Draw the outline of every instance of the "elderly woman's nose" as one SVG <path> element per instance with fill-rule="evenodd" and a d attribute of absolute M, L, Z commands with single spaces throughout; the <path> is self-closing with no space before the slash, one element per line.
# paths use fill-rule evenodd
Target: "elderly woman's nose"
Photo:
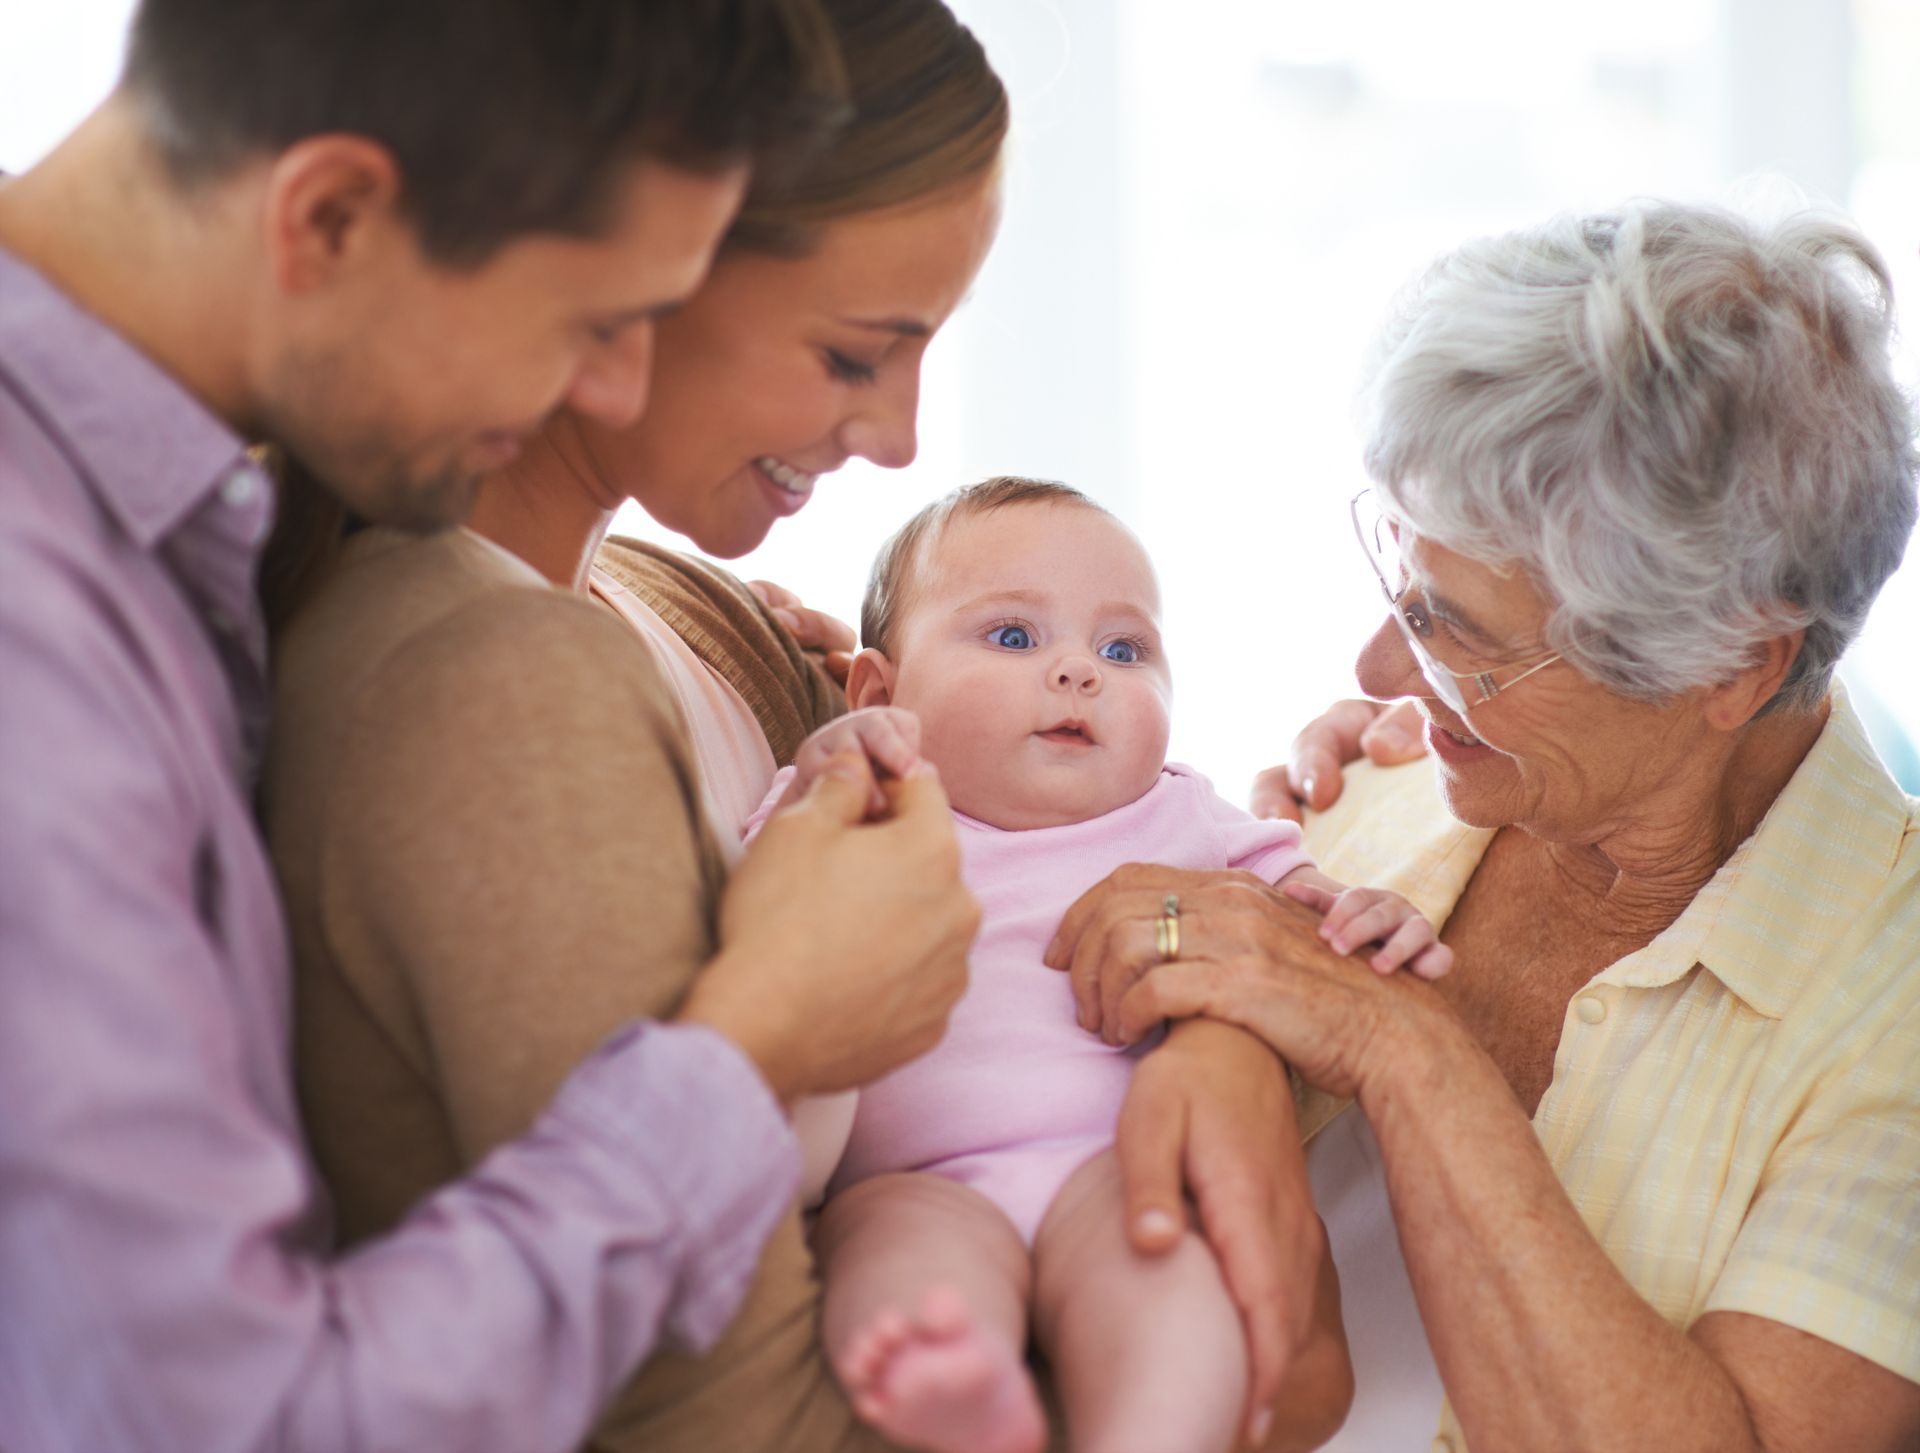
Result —
<path fill-rule="evenodd" d="M 1427 694 L 1428 689 L 1420 673 L 1418 665 L 1401 634 L 1389 617 L 1384 619 L 1363 646 L 1356 661 L 1356 679 L 1364 695 L 1378 700 Z"/>

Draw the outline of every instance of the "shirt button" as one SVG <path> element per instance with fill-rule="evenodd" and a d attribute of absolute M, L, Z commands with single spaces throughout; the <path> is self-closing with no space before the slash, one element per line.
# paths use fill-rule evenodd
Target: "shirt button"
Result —
<path fill-rule="evenodd" d="M 1605 1002 L 1596 995 L 1584 995 L 1576 1001 L 1576 1012 L 1581 1021 L 1589 1025 L 1597 1025 L 1605 1019 L 1607 1012 Z"/>
<path fill-rule="evenodd" d="M 253 502 L 260 490 L 259 476 L 250 468 L 236 468 L 223 479 L 219 487 L 220 497 L 226 505 L 236 508 L 245 507 Z"/>

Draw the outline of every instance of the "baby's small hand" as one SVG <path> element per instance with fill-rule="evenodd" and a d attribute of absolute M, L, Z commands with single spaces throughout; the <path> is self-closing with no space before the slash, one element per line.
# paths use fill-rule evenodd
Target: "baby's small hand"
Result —
<path fill-rule="evenodd" d="M 903 709 L 885 706 L 856 710 L 823 726 L 807 738 L 794 759 L 795 775 L 785 796 L 789 801 L 803 794 L 832 757 L 853 753 L 864 757 L 873 765 L 876 781 L 887 779 L 903 780 L 932 770 L 920 755 L 920 726 L 917 716 Z M 888 803 L 876 784 L 871 811 L 883 815 Z"/>
<path fill-rule="evenodd" d="M 1282 885 L 1284 892 L 1324 914 L 1319 934 L 1336 951 L 1344 955 L 1369 945 L 1377 946 L 1366 962 L 1383 976 L 1405 966 L 1422 979 L 1435 980 L 1449 971 L 1453 958 L 1451 949 L 1440 942 L 1432 923 L 1399 894 L 1380 888 L 1350 887 L 1335 894 L 1306 883 Z"/>

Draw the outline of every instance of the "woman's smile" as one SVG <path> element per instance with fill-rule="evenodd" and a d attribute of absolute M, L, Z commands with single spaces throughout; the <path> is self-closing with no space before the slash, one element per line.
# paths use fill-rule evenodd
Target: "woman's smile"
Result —
<path fill-rule="evenodd" d="M 750 467 L 777 514 L 787 517 L 795 514 L 807 503 L 820 476 L 793 468 L 774 456 L 764 455 L 756 459 Z"/>
<path fill-rule="evenodd" d="M 1429 718 L 1428 723 L 1428 741 L 1435 754 L 1444 761 L 1459 763 L 1477 761 L 1493 754 L 1494 750 L 1476 737 L 1450 730 Z"/>

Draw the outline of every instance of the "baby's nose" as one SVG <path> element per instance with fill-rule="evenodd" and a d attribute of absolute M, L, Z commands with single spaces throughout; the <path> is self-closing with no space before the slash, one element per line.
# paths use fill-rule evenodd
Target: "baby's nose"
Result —
<path fill-rule="evenodd" d="M 1077 655 L 1063 660 L 1055 667 L 1054 679 L 1057 686 L 1070 689 L 1093 690 L 1098 688 L 1100 677 L 1097 665 L 1090 656 Z"/>

